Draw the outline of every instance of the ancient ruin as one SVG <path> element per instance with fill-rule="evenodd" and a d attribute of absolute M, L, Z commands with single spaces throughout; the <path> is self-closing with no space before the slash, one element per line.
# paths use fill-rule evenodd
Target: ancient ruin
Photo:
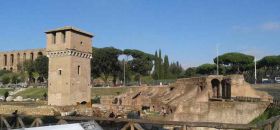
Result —
<path fill-rule="evenodd" d="M 0 69 L 14 71 L 12 72 L 17 72 L 19 68 L 18 69 L 18 65 L 22 63 L 27 60 L 35 60 L 38 56 L 45 55 L 46 55 L 46 53 L 45 49 L 29 49 L 31 50 L 26 50 L 10 51 L 0 52 Z"/>
<path fill-rule="evenodd" d="M 162 115 L 161 119 L 173 121 L 207 122 L 237 123 L 238 124 L 247 124 L 266 110 L 271 101 L 272 97 L 265 92 L 255 90 L 245 81 L 242 75 L 231 75 L 229 76 L 211 76 L 191 78 L 179 79 L 174 83 L 166 87 L 140 87 L 135 91 L 130 91 L 115 97 L 108 98 L 108 97 L 101 98 L 101 104 L 110 110 L 120 114 L 123 112 L 133 110 L 141 110 L 154 111 L 160 113 L 163 111 L 166 112 L 166 115 Z"/>
<path fill-rule="evenodd" d="M 91 100 L 91 90 L 90 92 L 91 85 L 90 62 L 92 55 L 92 39 L 93 35 L 75 28 L 71 27 L 65 27 L 49 31 L 46 32 L 47 38 L 47 55 L 49 58 L 49 65 L 48 88 L 48 104 L 51 105 L 61 106 L 74 105 L 84 102 L 89 103 Z"/>

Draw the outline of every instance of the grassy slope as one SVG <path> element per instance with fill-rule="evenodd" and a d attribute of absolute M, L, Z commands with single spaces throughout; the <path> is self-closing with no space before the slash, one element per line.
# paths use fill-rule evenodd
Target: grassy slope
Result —
<path fill-rule="evenodd" d="M 46 91 L 47 94 L 47 89 L 45 88 L 29 88 L 16 94 L 15 96 L 22 96 L 24 98 L 35 98 L 33 99 L 38 98 L 43 98 L 43 96 Z"/>
<path fill-rule="evenodd" d="M 4 96 L 4 93 L 7 91 L 12 91 L 14 89 L 7 89 L 1 88 L 0 91 L 0 96 Z"/>
<path fill-rule="evenodd" d="M 92 97 L 94 98 L 96 96 L 106 96 L 113 95 L 111 96 L 117 95 L 118 92 L 120 94 L 125 92 L 129 90 L 129 88 L 123 87 L 117 87 L 115 88 L 93 88 L 91 89 Z M 47 94 L 47 89 L 45 88 L 29 88 L 25 90 L 16 94 L 16 96 L 21 96 L 25 98 L 43 98 L 43 94 L 46 92 Z M 2 93 L 6 92 L 0 89 L 0 96 L 2 91 L 4 92 Z M 133 87 L 132 90 L 134 89 Z"/>

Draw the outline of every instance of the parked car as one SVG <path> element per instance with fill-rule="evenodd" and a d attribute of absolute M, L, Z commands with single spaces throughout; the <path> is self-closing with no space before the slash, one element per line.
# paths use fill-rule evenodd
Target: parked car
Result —
<path fill-rule="evenodd" d="M 262 78 L 262 82 L 263 84 L 267 84 L 272 83 L 271 80 L 270 80 L 267 78 Z"/>
<path fill-rule="evenodd" d="M 280 83 L 280 77 L 275 77 L 275 83 Z"/>

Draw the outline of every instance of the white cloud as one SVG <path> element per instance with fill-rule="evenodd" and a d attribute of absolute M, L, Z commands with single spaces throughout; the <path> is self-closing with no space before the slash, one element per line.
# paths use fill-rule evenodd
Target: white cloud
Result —
<path fill-rule="evenodd" d="M 280 30 L 280 23 L 278 22 L 267 22 L 269 23 L 265 23 L 260 26 L 261 29 L 270 31 L 273 30 Z"/>

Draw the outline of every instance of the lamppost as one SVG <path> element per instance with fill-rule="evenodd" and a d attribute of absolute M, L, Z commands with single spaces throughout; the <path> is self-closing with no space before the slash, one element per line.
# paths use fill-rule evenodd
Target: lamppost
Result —
<path fill-rule="evenodd" d="M 119 56 L 120 57 L 118 58 L 123 60 L 123 86 L 127 85 L 126 84 L 126 63 L 130 60 L 132 60 L 128 58 L 133 58 L 131 56 L 126 54 L 123 54 Z"/>

